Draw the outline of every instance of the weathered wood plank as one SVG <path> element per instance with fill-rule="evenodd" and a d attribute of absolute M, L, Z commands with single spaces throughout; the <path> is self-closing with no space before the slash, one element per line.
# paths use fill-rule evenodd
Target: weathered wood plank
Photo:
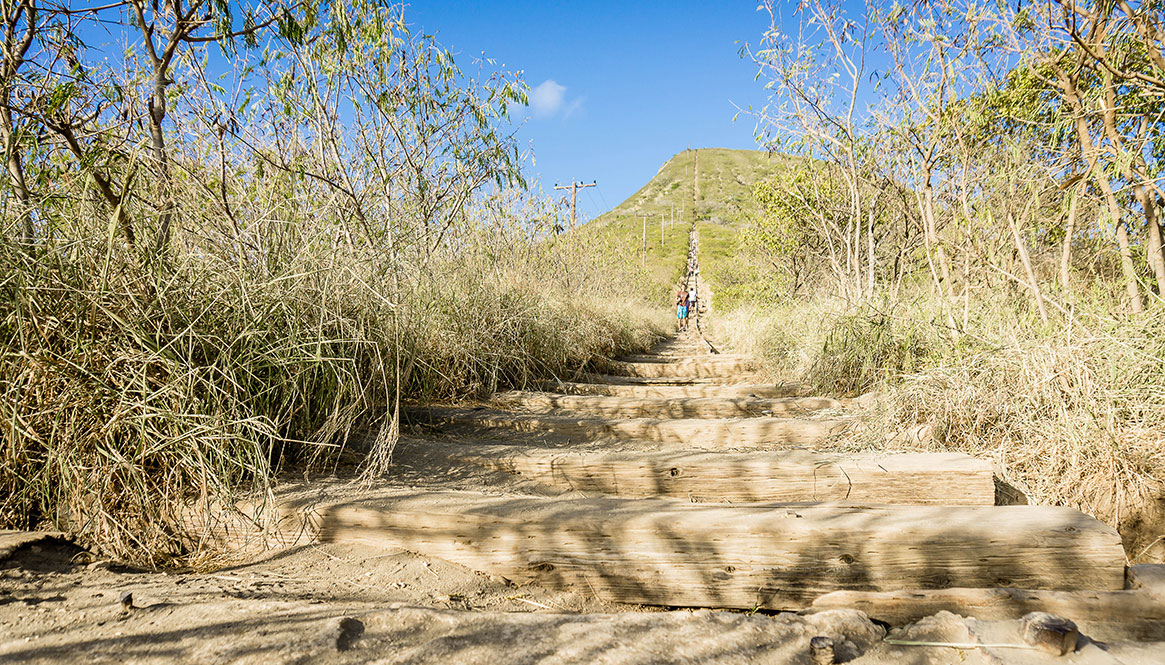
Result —
<path fill-rule="evenodd" d="M 838 400 L 816 397 L 772 398 L 739 397 L 727 398 L 649 398 L 591 395 L 568 395 L 540 392 L 513 391 L 493 396 L 493 402 L 502 408 L 523 410 L 530 412 L 570 411 L 594 416 L 622 418 L 646 417 L 659 418 L 726 418 L 803 415 L 823 409 L 839 409 L 843 406 Z"/>
<path fill-rule="evenodd" d="M 686 340 L 688 341 L 675 340 L 663 343 L 651 350 L 650 355 L 655 356 L 714 356 L 723 354 L 712 350 L 714 349 L 722 349 L 724 345 L 715 343 L 711 344 L 699 339 Z"/>
<path fill-rule="evenodd" d="M 630 362 L 614 360 L 602 363 L 603 370 L 614 375 L 647 378 L 719 378 L 724 377 L 733 378 L 754 373 L 761 368 L 758 363 L 751 359 L 738 356 L 725 357 L 711 356 L 707 358 L 693 358 L 669 360 L 664 362 Z"/>
<path fill-rule="evenodd" d="M 590 395 L 625 396 L 647 398 L 684 398 L 707 397 L 734 398 L 775 398 L 794 397 L 800 395 L 802 391 L 801 386 L 789 384 L 775 385 L 771 384 L 735 385 L 705 384 L 681 385 L 670 384 L 649 385 L 616 384 L 601 382 L 584 383 L 562 382 L 554 386 L 556 391 L 567 394 Z"/>
<path fill-rule="evenodd" d="M 837 502 L 879 504 L 952 505 L 994 505 L 993 470 L 989 462 L 958 453 L 912 453 L 892 455 L 828 455 L 799 450 L 738 453 L 660 452 L 612 453 L 578 453 L 549 448 L 503 445 L 477 445 L 456 449 L 448 455 L 454 460 L 514 473 L 551 486 L 628 497 L 666 496 L 704 502 Z"/>
<path fill-rule="evenodd" d="M 664 499 L 595 498 L 564 500 L 491 496 L 465 492 L 427 492 L 386 496 L 330 506 L 322 512 L 321 539 L 398 547 L 518 581 L 583 588 L 609 600 L 677 606 L 789 609 L 804 608 L 822 594 L 845 589 L 880 591 L 923 588 L 1015 586 L 1019 588 L 1117 590 L 1124 585 L 1124 553 L 1116 530 L 1070 508 L 1037 506 L 983 507 L 867 507 L 695 504 Z"/>
<path fill-rule="evenodd" d="M 1077 623 L 1086 635 L 1095 639 L 1122 639 L 1165 640 L 1165 600 L 1146 591 L 1044 590 L 1006 588 L 954 588 L 938 590 L 915 590 L 882 592 L 837 591 L 819 597 L 812 604 L 812 610 L 852 609 L 861 610 L 872 618 L 894 625 L 903 625 L 943 611 L 984 620 L 1017 620 L 1031 612 L 1047 612 L 1065 617 Z"/>
<path fill-rule="evenodd" d="M 630 363 L 673 363 L 690 361 L 711 364 L 723 364 L 732 365 L 744 362 L 756 368 L 757 364 L 753 357 L 743 354 L 716 354 L 695 352 L 679 353 L 671 352 L 667 354 L 640 354 L 620 356 L 613 360 Z"/>
<path fill-rule="evenodd" d="M 816 420 L 766 417 L 735 419 L 658 419 L 652 418 L 606 419 L 553 414 L 523 414 L 487 409 L 432 408 L 408 408 L 406 415 L 409 421 L 427 420 L 432 423 L 506 429 L 519 432 L 548 433 L 585 440 L 641 440 L 701 449 L 772 448 L 812 444 L 843 433 L 857 421 L 853 418 L 837 418 Z"/>
<path fill-rule="evenodd" d="M 610 374 L 588 373 L 581 373 L 578 378 L 581 382 L 590 383 L 632 386 L 686 386 L 758 384 L 763 383 L 763 378 L 756 374 L 725 376 L 710 375 L 706 376 L 642 377 Z"/>

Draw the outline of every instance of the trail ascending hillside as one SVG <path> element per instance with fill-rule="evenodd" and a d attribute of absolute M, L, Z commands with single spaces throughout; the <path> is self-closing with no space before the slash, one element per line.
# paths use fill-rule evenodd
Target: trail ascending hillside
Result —
<path fill-rule="evenodd" d="M 672 285 L 684 275 L 690 228 L 702 235 L 705 244 L 702 286 L 707 286 L 710 276 L 726 269 L 727 257 L 734 256 L 738 235 L 756 214 L 756 201 L 752 190 L 755 185 L 784 173 L 797 159 L 781 155 L 770 155 L 763 151 L 709 148 L 683 151 L 670 158 L 644 186 L 613 209 L 580 228 L 582 233 L 601 237 L 610 243 L 609 251 L 641 259 L 653 281 Z"/>
<path fill-rule="evenodd" d="M 415 407 L 407 412 L 414 430 L 400 441 L 392 473 L 372 488 L 323 478 L 284 489 L 284 546 L 256 562 L 202 574 L 151 574 L 96 562 L 64 542 L 28 534 L 0 534 L 0 656 L 5 662 L 750 663 L 931 663 L 1066 662 L 1028 645 L 1034 638 L 1046 648 L 1072 647 L 1074 663 L 1158 662 L 1165 645 L 1134 641 L 1165 638 L 1165 584 L 1157 567 L 1126 568 L 1119 538 L 1111 528 L 1070 508 L 996 505 L 992 468 L 987 461 L 949 453 L 865 454 L 828 451 L 837 434 L 860 424 L 861 412 L 828 397 L 802 395 L 798 386 L 775 383 L 748 357 L 721 351 L 694 326 L 645 355 L 609 360 L 540 392 L 508 392 L 480 405 Z M 1082 637 L 1054 622 L 1021 621 L 1032 610 L 1052 611 L 1075 621 Z M 688 283 L 705 298 L 693 232 Z M 672 606 L 746 611 L 658 611 Z M 770 617 L 755 610 L 799 610 Z"/>

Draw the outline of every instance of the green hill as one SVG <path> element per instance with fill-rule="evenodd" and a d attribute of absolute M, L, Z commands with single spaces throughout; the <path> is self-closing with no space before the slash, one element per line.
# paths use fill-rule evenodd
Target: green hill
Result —
<path fill-rule="evenodd" d="M 627 250 L 644 261 L 650 277 L 664 293 L 680 279 L 685 261 L 688 230 L 694 220 L 700 235 L 702 273 L 715 289 L 723 276 L 730 274 L 737 233 L 754 211 L 752 188 L 756 183 L 776 175 L 789 164 L 791 158 L 759 151 L 712 148 L 682 151 L 666 162 L 649 182 L 621 204 L 580 229 L 586 233 L 602 234 L 611 246 Z M 646 219 L 646 254 L 642 251 Z M 664 222 L 661 244 L 661 218 Z"/>

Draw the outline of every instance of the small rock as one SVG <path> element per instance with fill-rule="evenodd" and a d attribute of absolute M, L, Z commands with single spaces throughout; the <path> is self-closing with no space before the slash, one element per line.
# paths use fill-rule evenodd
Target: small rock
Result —
<path fill-rule="evenodd" d="M 337 627 L 337 634 L 335 642 L 336 649 L 340 651 L 346 651 L 352 648 L 353 645 L 365 631 L 365 626 L 360 620 L 349 617 L 344 617 L 339 620 Z"/>
<path fill-rule="evenodd" d="M 134 609 L 133 599 L 133 595 L 132 591 L 124 591 L 119 594 L 119 602 L 122 608 L 122 610 L 127 612 Z"/>
<path fill-rule="evenodd" d="M 1079 636 L 1078 628 L 1074 622 L 1066 618 L 1043 612 L 1031 612 L 1022 618 L 1023 638 L 1027 644 L 1057 656 L 1061 656 L 1075 650 Z"/>
<path fill-rule="evenodd" d="M 815 636 L 810 641 L 810 652 L 814 665 L 834 665 L 835 661 L 834 646 L 833 640 L 827 637 L 821 636 Z"/>

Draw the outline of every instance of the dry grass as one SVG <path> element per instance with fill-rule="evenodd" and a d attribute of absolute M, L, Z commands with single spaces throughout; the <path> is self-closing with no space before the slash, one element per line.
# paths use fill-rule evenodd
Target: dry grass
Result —
<path fill-rule="evenodd" d="M 262 503 L 279 468 L 327 465 L 357 432 L 368 433 L 390 454 L 393 434 L 390 409 L 399 379 L 402 398 L 453 398 L 524 385 L 580 366 L 595 356 L 643 350 L 659 337 L 666 315 L 638 305 L 631 277 L 606 264 L 592 247 L 517 238 L 474 238 L 457 249 L 425 256 L 423 267 L 315 237 L 278 261 L 241 263 L 204 245 L 174 254 L 168 264 L 144 264 L 130 253 L 106 251 L 95 227 L 94 238 L 41 246 L 33 254 L 7 241 L 0 245 L 0 528 L 48 527 L 65 530 L 106 554 L 153 565 L 205 557 L 215 544 L 206 535 L 240 499 Z M 588 295 L 578 295 L 578 280 L 592 280 Z"/>
<path fill-rule="evenodd" d="M 734 338 L 753 338 L 774 370 L 813 384 L 824 393 L 848 394 L 876 388 L 887 392 L 885 408 L 874 415 L 870 427 L 842 445 L 855 448 L 888 449 L 920 445 L 933 450 L 955 450 L 995 460 L 999 474 L 1037 503 L 1073 506 L 1120 528 L 1131 559 L 1165 561 L 1165 477 L 1165 306 L 1133 318 L 1109 316 L 1108 308 L 1079 304 L 1074 320 L 1044 329 L 1022 303 L 976 303 L 977 316 L 968 334 L 956 342 L 945 335 L 931 304 L 853 311 L 821 302 L 790 304 L 778 311 L 732 313 L 721 323 L 725 330 L 735 327 Z M 929 425 L 934 435 L 929 442 L 909 444 L 893 434 L 917 425 Z M 885 311 L 895 312 L 887 323 Z"/>

